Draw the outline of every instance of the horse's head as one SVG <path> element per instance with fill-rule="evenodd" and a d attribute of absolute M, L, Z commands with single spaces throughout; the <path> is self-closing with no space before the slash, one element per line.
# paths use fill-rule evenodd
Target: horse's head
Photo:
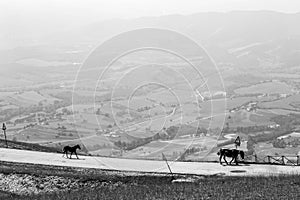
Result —
<path fill-rule="evenodd" d="M 79 149 L 81 149 L 80 145 L 78 143 L 75 147 Z"/>
<path fill-rule="evenodd" d="M 221 148 L 217 153 L 217 155 L 220 155 L 222 150 Z"/>

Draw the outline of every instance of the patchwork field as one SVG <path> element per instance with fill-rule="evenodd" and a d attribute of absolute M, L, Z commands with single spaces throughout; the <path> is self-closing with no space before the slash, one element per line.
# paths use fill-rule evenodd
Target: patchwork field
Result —
<path fill-rule="evenodd" d="M 187 155 L 187 159 L 200 160 L 208 155 L 211 150 L 219 143 L 226 141 L 227 140 L 220 140 L 215 137 L 207 137 L 195 138 L 187 136 L 189 137 L 184 137 L 176 139 L 169 141 L 158 141 L 152 142 L 143 146 L 127 152 L 123 156 L 127 158 L 132 158 L 153 159 L 158 160 L 162 159 L 162 153 L 170 160 L 175 160 L 179 159 L 186 149 L 193 148 L 198 148 L 197 152 L 194 152 L 192 156 Z M 214 160 L 218 157 L 215 155 Z"/>
<path fill-rule="evenodd" d="M 264 143 L 260 143 L 256 145 L 255 146 L 255 151 L 257 155 L 263 158 L 267 156 L 268 155 L 273 156 L 277 156 L 284 155 L 288 157 L 289 156 L 293 156 L 294 158 L 295 159 L 298 154 L 299 156 L 299 149 L 298 147 L 294 147 L 278 148 L 274 148 L 274 147 L 271 142 L 268 142 Z"/>
<path fill-rule="evenodd" d="M 269 108 L 280 109 L 284 109 L 293 111 L 300 111 L 300 94 L 294 94 L 296 95 L 292 95 L 286 98 L 283 98 L 275 101 L 265 102 L 260 103 L 259 106 L 262 108 Z"/>
<path fill-rule="evenodd" d="M 294 91 L 292 91 L 293 88 L 285 83 L 283 82 L 275 81 L 271 81 L 273 82 L 267 82 L 254 85 L 247 87 L 240 88 L 235 90 L 236 93 L 241 94 L 258 94 L 256 93 L 263 94 L 290 94 Z"/>

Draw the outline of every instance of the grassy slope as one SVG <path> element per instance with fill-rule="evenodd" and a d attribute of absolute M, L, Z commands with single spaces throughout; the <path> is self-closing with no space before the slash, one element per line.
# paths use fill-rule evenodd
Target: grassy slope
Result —
<path fill-rule="evenodd" d="M 15 149 L 28 150 L 38 151 L 47 152 L 56 152 L 54 153 L 61 151 L 60 149 L 56 149 L 56 148 L 42 146 L 38 144 L 27 143 L 25 142 L 13 141 L 9 140 L 7 141 L 8 147 L 9 148 Z M 1 139 L 0 140 L 0 147 L 2 148 L 6 148 L 6 145 L 5 140 Z"/>
<path fill-rule="evenodd" d="M 300 199 L 300 184 L 299 177 L 293 176 L 286 176 L 284 177 L 246 177 L 240 178 L 236 177 L 216 178 L 207 178 L 195 183 L 174 183 L 148 178 L 147 182 L 142 183 L 136 182 L 120 183 L 107 186 L 102 186 L 95 188 L 84 188 L 77 191 L 65 192 L 60 192 L 48 195 L 31 196 L 32 199 L 126 199 L 130 200 L 135 199 Z"/>
<path fill-rule="evenodd" d="M 51 175 L 68 178 L 84 183 L 82 188 L 74 190 L 66 190 L 57 192 L 49 193 L 26 195 L 17 195 L 0 191 L 0 199 L 50 199 L 129 199 L 221 199 L 300 199 L 300 181 L 299 176 L 293 175 L 262 177 L 233 177 L 211 176 L 176 175 L 176 179 L 194 179 L 193 183 L 172 183 L 172 178 L 169 174 L 141 173 L 113 171 L 108 170 L 90 169 L 29 164 L 23 164 L 4 162 L 0 162 L 0 173 L 7 174 L 29 174 L 35 176 L 49 176 Z"/>

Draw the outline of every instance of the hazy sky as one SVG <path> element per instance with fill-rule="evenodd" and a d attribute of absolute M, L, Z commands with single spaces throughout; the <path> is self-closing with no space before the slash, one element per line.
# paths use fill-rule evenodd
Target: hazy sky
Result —
<path fill-rule="evenodd" d="M 217 11 L 218 12 L 226 12 L 234 10 L 269 10 L 292 13 L 300 12 L 300 0 L 0 0 L 0 44 L 4 47 L 5 45 L 11 46 L 11 42 L 17 42 L 17 38 L 21 38 L 20 43 L 25 37 L 36 38 L 41 35 L 54 33 L 83 26 L 94 22 L 98 22 L 106 19 L 121 18 L 133 18 L 145 16 L 156 16 L 172 14 L 191 14 L 201 12 Z"/>
<path fill-rule="evenodd" d="M 217 11 L 246 10 L 272 10 L 284 12 L 300 12 L 300 0 L 0 0 L 0 13 L 7 19 L 16 17 L 33 19 L 39 16 L 43 18 L 50 16 L 55 18 L 55 16 L 61 18 L 62 20 L 71 18 L 84 21 L 98 21 L 103 19 L 116 18 L 128 18 L 144 16 L 148 16 L 170 14 L 189 14 L 198 12 Z"/>

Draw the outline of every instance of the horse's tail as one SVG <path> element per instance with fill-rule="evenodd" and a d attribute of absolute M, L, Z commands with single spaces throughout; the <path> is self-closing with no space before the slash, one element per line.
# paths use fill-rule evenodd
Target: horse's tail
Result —
<path fill-rule="evenodd" d="M 62 148 L 62 152 L 65 153 L 66 151 L 66 146 Z"/>

